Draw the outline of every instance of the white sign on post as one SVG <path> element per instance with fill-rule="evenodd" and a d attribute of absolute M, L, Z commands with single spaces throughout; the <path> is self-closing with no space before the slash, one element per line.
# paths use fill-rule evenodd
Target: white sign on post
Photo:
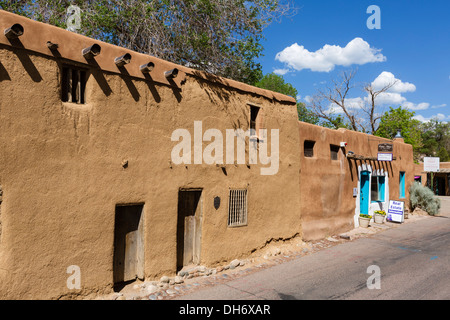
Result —
<path fill-rule="evenodd" d="M 440 158 L 438 157 L 424 157 L 423 162 L 424 160 L 424 171 L 429 172 L 439 172 L 440 168 Z"/>
<path fill-rule="evenodd" d="M 378 153 L 377 160 L 380 161 L 392 161 L 393 159 L 393 154 L 391 153 Z"/>
<path fill-rule="evenodd" d="M 387 215 L 387 220 L 390 221 L 398 222 L 403 223 L 404 221 L 404 202 L 402 201 L 390 200 Z"/>

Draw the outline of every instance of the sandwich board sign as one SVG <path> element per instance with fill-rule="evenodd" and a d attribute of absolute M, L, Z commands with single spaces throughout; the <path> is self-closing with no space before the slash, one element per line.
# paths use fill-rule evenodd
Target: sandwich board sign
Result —
<path fill-rule="evenodd" d="M 390 200 L 389 203 L 387 215 L 387 220 L 390 221 L 403 223 L 404 221 L 404 202 L 402 201 Z"/>

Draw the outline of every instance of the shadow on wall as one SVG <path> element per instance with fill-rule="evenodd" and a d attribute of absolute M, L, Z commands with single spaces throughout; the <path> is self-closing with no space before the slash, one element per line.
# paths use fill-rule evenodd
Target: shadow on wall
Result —
<path fill-rule="evenodd" d="M 2 63 L 0 61 L 0 81 L 10 81 L 11 79 L 7 71 L 4 67 Z"/>
<path fill-rule="evenodd" d="M 193 75 L 201 79 L 205 79 L 210 82 L 217 84 L 213 86 L 204 81 L 197 80 L 201 88 L 204 89 L 212 103 L 216 103 L 218 99 L 222 102 L 229 102 L 231 95 L 229 91 L 225 89 L 227 87 L 223 83 L 223 79 L 215 75 L 204 73 L 197 71 L 193 71 Z"/>
<path fill-rule="evenodd" d="M 135 101 L 138 102 L 140 99 L 140 95 L 136 87 L 133 82 L 129 73 L 124 66 L 118 66 L 119 72 L 120 70 L 122 80 L 124 81 L 130 93 Z"/>
<path fill-rule="evenodd" d="M 90 71 L 96 80 L 98 84 L 106 96 L 110 96 L 112 92 L 112 90 L 109 85 L 105 77 L 104 76 L 103 72 L 98 64 L 95 60 L 94 58 L 87 58 L 86 56 L 86 61 L 94 68 Z"/>
<path fill-rule="evenodd" d="M 27 73 L 29 74 L 31 79 L 35 82 L 39 82 L 43 80 L 39 72 L 26 52 L 26 50 L 21 41 L 17 38 L 13 39 L 8 39 L 12 46 L 14 47 L 13 52 L 16 54 Z"/>

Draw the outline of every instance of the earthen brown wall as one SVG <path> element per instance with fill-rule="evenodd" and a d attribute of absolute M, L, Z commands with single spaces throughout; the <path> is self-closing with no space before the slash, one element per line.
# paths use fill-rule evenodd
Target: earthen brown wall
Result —
<path fill-rule="evenodd" d="M 113 283 L 114 217 L 116 204 L 144 203 L 145 255 L 145 279 L 155 279 L 164 274 L 175 275 L 176 269 L 177 196 L 180 188 L 202 188 L 203 224 L 202 228 L 201 263 L 210 266 L 242 256 L 274 239 L 290 238 L 301 233 L 299 195 L 299 144 L 296 109 L 290 98 L 271 99 L 244 85 L 227 86 L 186 71 L 184 82 L 172 85 L 101 70 L 89 64 L 28 50 L 26 38 L 21 39 L 22 48 L 12 45 L 1 35 L 0 50 L 0 184 L 3 190 L 1 209 L 2 232 L 0 246 L 0 298 L 25 299 L 53 299 L 110 291 Z M 280 129 L 280 160 L 278 174 L 261 176 L 260 168 L 267 165 L 230 164 L 222 167 L 204 164 L 175 165 L 170 163 L 172 149 L 178 142 L 171 142 L 171 133 L 178 128 L 187 129 L 193 134 L 194 121 L 202 121 L 203 131 L 211 128 L 220 129 L 225 140 L 225 129 L 249 128 L 249 103 L 261 106 L 266 129 Z M 81 105 L 61 102 L 61 67 L 62 63 L 79 64 L 91 71 L 87 86 L 86 105 Z M 227 228 L 229 188 L 246 188 L 248 192 L 248 226 Z M 70 265 L 80 266 L 82 289 L 69 290 L 66 283 L 69 276 L 66 272 Z M 81 54 L 82 47 L 73 47 L 79 36 L 65 31 L 64 38 L 54 39 L 62 49 L 67 44 Z M 34 46 L 41 44 L 45 48 L 46 42 L 54 33 L 52 27 L 31 37 Z M 107 45 L 97 60 L 119 56 L 123 49 Z M 4 30 L 13 19 L 1 11 L 0 29 Z M 18 16 L 17 21 L 29 26 L 43 26 Z M 220 196 L 222 203 L 217 211 L 212 204 L 214 196 Z M 34 31 L 27 27 L 24 32 L 28 35 Z M 124 161 L 128 161 L 128 167 L 121 166 Z"/>
<path fill-rule="evenodd" d="M 414 180 L 414 168 L 412 150 L 412 146 L 404 143 L 402 138 L 392 141 L 366 134 L 343 129 L 334 130 L 305 123 L 299 121 L 300 151 L 301 156 L 300 167 L 300 186 L 302 226 L 303 234 L 306 240 L 318 239 L 352 229 L 354 225 L 354 217 L 359 214 L 357 210 L 358 197 L 353 197 L 353 188 L 357 188 L 359 178 L 358 167 L 364 165 L 369 166 L 373 169 L 389 173 L 389 199 L 394 200 L 401 200 L 408 204 L 408 190 L 410 185 Z M 391 162 L 386 162 L 370 160 L 358 160 L 346 158 L 346 154 L 351 150 L 354 154 L 377 159 L 378 143 L 394 143 L 393 155 L 396 159 Z M 405 200 L 399 198 L 399 171 L 406 172 Z M 304 157 L 304 140 L 315 140 L 314 157 Z M 341 142 L 347 142 L 346 148 L 340 148 L 338 160 L 331 160 L 330 151 L 330 144 L 339 146 Z M 370 204 L 372 212 L 377 204 Z"/>

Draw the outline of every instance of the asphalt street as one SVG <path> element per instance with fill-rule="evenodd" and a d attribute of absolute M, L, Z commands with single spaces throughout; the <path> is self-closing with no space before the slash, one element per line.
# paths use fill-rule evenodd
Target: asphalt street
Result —
<path fill-rule="evenodd" d="M 376 234 L 369 237 L 361 238 L 331 247 L 309 255 L 291 260 L 257 272 L 204 288 L 179 296 L 175 299 L 190 300 L 306 300 L 310 299 L 329 300 L 362 299 L 399 300 L 423 300 L 450 299 L 450 197 L 440 197 L 442 205 L 440 215 L 402 225 Z"/>

